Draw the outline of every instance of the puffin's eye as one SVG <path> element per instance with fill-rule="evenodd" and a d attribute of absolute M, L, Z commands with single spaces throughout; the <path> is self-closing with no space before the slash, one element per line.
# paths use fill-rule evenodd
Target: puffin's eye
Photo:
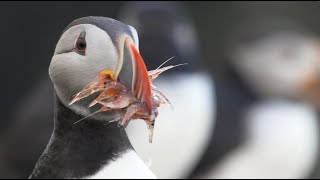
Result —
<path fill-rule="evenodd" d="M 86 47 L 86 43 L 85 39 L 79 38 L 78 37 L 76 44 L 75 49 L 79 51 L 85 51 Z"/>
<path fill-rule="evenodd" d="M 77 40 L 74 46 L 74 50 L 81 55 L 85 55 L 86 48 L 87 44 L 86 46 L 85 33 L 85 31 L 81 32 L 81 33 L 77 39 Z"/>

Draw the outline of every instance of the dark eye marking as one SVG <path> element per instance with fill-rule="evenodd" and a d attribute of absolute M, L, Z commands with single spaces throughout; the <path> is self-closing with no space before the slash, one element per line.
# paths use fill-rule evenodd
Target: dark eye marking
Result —
<path fill-rule="evenodd" d="M 85 55 L 86 51 L 86 47 L 87 47 L 85 36 L 86 36 L 86 32 L 84 31 L 82 31 L 78 37 L 75 43 L 74 48 L 75 52 L 76 52 L 81 55 Z"/>

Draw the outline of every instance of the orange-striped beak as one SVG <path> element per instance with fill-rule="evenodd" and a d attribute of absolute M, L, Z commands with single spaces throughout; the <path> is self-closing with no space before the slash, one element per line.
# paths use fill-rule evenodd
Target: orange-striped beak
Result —
<path fill-rule="evenodd" d="M 130 37 L 125 36 L 120 40 L 122 40 L 123 48 L 123 52 L 120 52 L 120 57 L 119 64 L 116 73 L 116 79 L 121 82 L 125 84 L 129 89 L 131 89 L 137 99 L 146 104 L 150 114 L 152 110 L 151 95 L 151 88 L 149 79 L 146 66 L 139 52 L 134 43 Z M 122 50 L 120 47 L 120 51 Z"/>

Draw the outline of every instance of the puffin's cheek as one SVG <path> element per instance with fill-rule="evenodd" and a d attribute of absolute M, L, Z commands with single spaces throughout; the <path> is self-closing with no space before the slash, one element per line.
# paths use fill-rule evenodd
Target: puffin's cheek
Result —
<path fill-rule="evenodd" d="M 90 83 L 90 78 L 88 78 L 88 72 L 86 63 L 69 55 L 65 54 L 65 55 L 60 54 L 62 55 L 57 55 L 53 57 L 49 68 L 49 75 L 52 81 L 60 92 L 60 93 L 66 97 L 63 98 L 69 99 L 78 91 L 82 89 L 89 81 Z"/>

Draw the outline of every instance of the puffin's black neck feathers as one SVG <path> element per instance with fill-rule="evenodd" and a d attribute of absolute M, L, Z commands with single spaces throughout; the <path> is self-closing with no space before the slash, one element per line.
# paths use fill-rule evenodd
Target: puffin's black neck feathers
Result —
<path fill-rule="evenodd" d="M 49 143 L 46 149 L 40 158 L 30 178 L 80 178 L 89 176 L 95 174 L 102 166 L 119 157 L 123 153 L 132 148 L 125 131 L 123 128 L 118 126 L 118 123 L 111 123 L 104 126 L 105 122 L 95 120 L 89 118 L 77 124 L 73 123 L 84 117 L 76 114 L 61 103 L 56 96 L 55 105 L 55 127 Z"/>

